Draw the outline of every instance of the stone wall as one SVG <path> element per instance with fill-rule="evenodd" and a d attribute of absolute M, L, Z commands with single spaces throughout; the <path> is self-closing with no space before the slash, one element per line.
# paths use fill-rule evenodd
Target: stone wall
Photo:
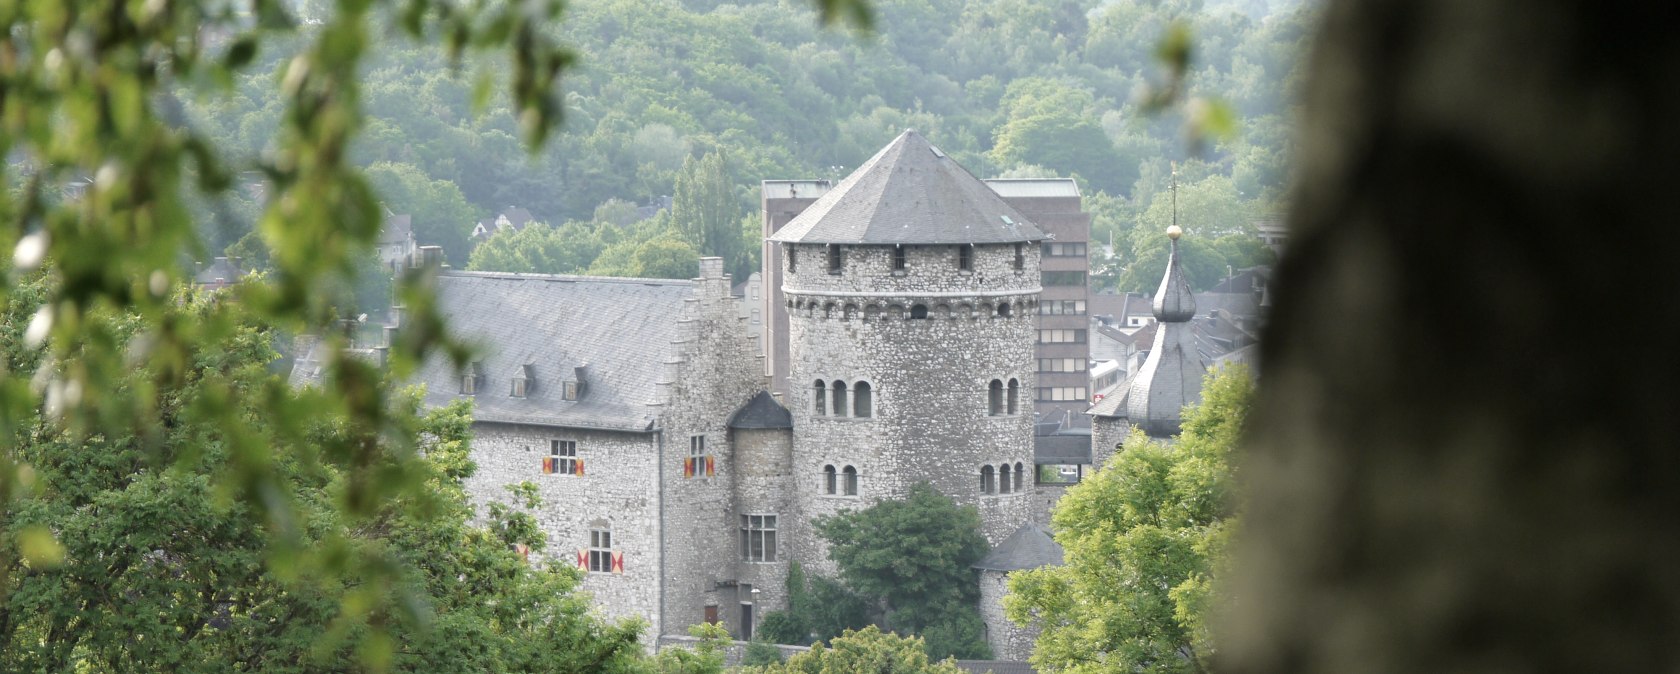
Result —
<path fill-rule="evenodd" d="M 1020 464 L 1029 475 L 1033 463 L 1032 406 L 1039 247 L 1023 245 L 1024 269 L 1013 269 L 1014 245 L 976 246 L 972 271 L 958 271 L 956 246 L 907 246 L 907 270 L 892 272 L 892 247 L 845 247 L 842 273 L 827 274 L 825 246 L 800 246 L 797 272 L 788 275 L 792 385 L 787 404 L 794 417 L 793 477 L 798 517 L 788 537 L 798 559 L 814 571 L 832 573 L 824 545 L 808 527 L 813 518 L 905 495 L 912 485 L 924 481 L 961 503 L 979 508 L 985 536 L 994 545 L 1029 519 L 1032 506 L 1030 478 L 1027 492 L 980 494 L 981 465 Z M 874 393 L 871 418 L 834 415 L 831 390 L 826 414 L 816 414 L 814 381 L 846 381 L 849 396 L 859 382 L 869 382 Z M 1017 380 L 1019 389 L 1015 414 L 988 415 L 988 384 L 993 380 Z M 860 473 L 857 496 L 826 495 L 824 466 L 854 466 Z M 917 304 L 926 307 L 926 318 L 911 318 Z"/>
<path fill-rule="evenodd" d="M 787 429 L 739 429 L 732 432 L 736 460 L 733 467 L 736 507 L 739 514 L 773 514 L 777 516 L 776 555 L 774 562 L 746 562 L 736 553 L 736 579 L 740 585 L 740 598 L 725 612 L 733 634 L 744 636 L 739 601 L 753 601 L 760 620 L 766 611 L 785 609 L 787 605 L 786 582 L 790 557 L 785 535 L 792 524 L 791 430 Z M 751 589 L 761 590 L 756 596 Z"/>
<path fill-rule="evenodd" d="M 719 617 L 730 623 L 731 632 L 740 633 L 739 604 L 752 599 L 751 586 L 740 586 L 739 517 L 734 483 L 738 466 L 727 421 L 766 381 L 756 353 L 756 342 L 746 327 L 750 319 L 741 316 L 739 301 L 730 295 L 730 277 L 723 274 L 720 258 L 703 258 L 695 296 L 686 302 L 675 358 L 667 363 L 668 381 L 661 384 L 668 393 L 659 419 L 664 438 L 664 453 L 658 467 L 664 487 L 665 577 L 664 623 L 654 625 L 662 633 L 685 634 L 689 626 L 704 621 L 708 605 L 718 607 Z M 691 474 L 684 469 L 695 437 L 704 437 L 705 452 Z M 760 598 L 782 590 L 778 587 L 761 589 Z"/>
<path fill-rule="evenodd" d="M 655 476 L 656 435 L 492 423 L 475 423 L 472 456 L 479 469 L 464 483 L 481 515 L 489 501 L 523 508 L 504 487 L 528 481 L 536 485 L 543 502 L 533 514 L 547 537 L 547 550 L 533 554 L 533 562 L 576 566 L 578 552 L 589 547 L 591 526 L 604 524 L 611 530 L 613 549 L 624 554 L 623 573 L 587 572 L 581 588 L 593 595 L 604 614 L 611 618 L 640 617 L 657 624 L 659 575 L 658 512 L 659 498 Z M 543 474 L 541 460 L 549 455 L 552 440 L 569 440 L 577 442 L 577 455 L 584 463 L 583 475 Z"/>
<path fill-rule="evenodd" d="M 987 630 L 987 640 L 993 651 L 993 657 L 999 660 L 1014 661 L 1025 661 L 1030 657 L 1036 639 L 1040 631 L 1039 627 L 1021 627 L 1012 622 L 1003 614 L 1002 599 L 1007 593 L 1007 572 L 984 570 L 980 576 L 980 613 Z"/>
<path fill-rule="evenodd" d="M 1092 459 L 1094 467 L 1100 469 L 1115 452 L 1118 445 L 1122 444 L 1131 433 L 1131 425 L 1126 419 L 1107 417 L 1092 417 Z"/>

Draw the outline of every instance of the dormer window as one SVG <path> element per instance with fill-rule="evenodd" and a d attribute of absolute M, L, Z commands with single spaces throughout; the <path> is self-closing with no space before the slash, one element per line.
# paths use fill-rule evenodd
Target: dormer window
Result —
<path fill-rule="evenodd" d="M 561 382 L 561 399 L 567 401 L 579 401 L 585 389 L 587 366 L 579 366 L 574 368 L 572 376 Z"/>
<path fill-rule="evenodd" d="M 533 388 L 535 383 L 534 372 L 534 367 L 528 364 L 521 367 L 520 369 L 511 380 L 511 387 L 510 396 L 517 398 L 525 398 Z"/>
<path fill-rule="evenodd" d="M 482 381 L 482 363 L 476 362 L 469 363 L 462 374 L 461 390 L 461 394 L 466 395 L 475 395 Z"/>
<path fill-rule="evenodd" d="M 841 247 L 837 244 L 829 244 L 827 248 L 827 269 L 829 274 L 840 274 L 842 269 L 842 254 Z"/>
<path fill-rule="evenodd" d="M 973 260 L 974 246 L 971 244 L 964 244 L 958 247 L 958 269 L 964 271 L 973 271 Z"/>

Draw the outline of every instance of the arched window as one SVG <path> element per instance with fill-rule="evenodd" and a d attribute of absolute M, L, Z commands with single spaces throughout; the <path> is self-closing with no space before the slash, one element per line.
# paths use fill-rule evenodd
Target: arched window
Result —
<path fill-rule="evenodd" d="M 1014 469 L 1015 473 L 1015 487 L 1018 492 L 1024 488 L 1024 464 L 1020 462 L 1017 462 Z"/>
<path fill-rule="evenodd" d="M 988 404 L 988 415 L 993 416 L 998 416 L 1004 414 L 1004 386 L 1001 380 L 994 379 L 990 382 Z"/>
<path fill-rule="evenodd" d="M 998 476 L 1000 492 L 1006 494 L 1011 492 L 1011 476 L 1008 464 L 1003 464 L 998 467 Z"/>
<path fill-rule="evenodd" d="M 854 387 L 853 398 L 853 416 L 860 418 L 868 418 L 872 416 L 872 386 L 867 382 L 857 382 Z"/>
<path fill-rule="evenodd" d="M 994 476 L 994 467 L 987 465 L 982 467 L 980 475 L 980 491 L 984 494 L 990 494 L 995 491 Z"/>
<path fill-rule="evenodd" d="M 832 398 L 834 416 L 841 417 L 847 416 L 847 385 L 842 381 L 836 379 L 833 383 Z"/>
<path fill-rule="evenodd" d="M 1007 391 L 1007 414 L 1014 415 L 1018 413 L 1018 408 L 1020 387 L 1018 379 L 1013 378 L 1008 382 Z"/>
<path fill-rule="evenodd" d="M 816 415 L 821 416 L 827 414 L 826 396 L 826 383 L 821 380 L 817 380 L 814 385 L 814 407 Z"/>
<path fill-rule="evenodd" d="M 997 307 L 997 315 L 1000 317 L 1008 317 L 1012 315 L 1012 305 L 1006 302 L 1004 303 L 1000 303 Z"/>
<path fill-rule="evenodd" d="M 910 319 L 926 319 L 928 316 L 928 308 L 922 304 L 916 304 L 911 307 L 910 314 Z"/>
<path fill-rule="evenodd" d="M 832 465 L 826 465 L 823 470 L 824 476 L 824 494 L 833 495 L 837 493 L 837 475 L 836 468 Z"/>
<path fill-rule="evenodd" d="M 849 496 L 854 496 L 858 495 L 858 484 L 859 478 L 857 469 L 852 466 L 846 466 L 842 472 L 844 491 L 844 495 Z"/>

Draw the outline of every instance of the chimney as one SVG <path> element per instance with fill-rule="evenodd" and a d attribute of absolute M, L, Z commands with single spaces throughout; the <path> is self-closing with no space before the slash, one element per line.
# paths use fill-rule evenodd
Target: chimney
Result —
<path fill-rule="evenodd" d="M 723 268 L 724 262 L 721 257 L 702 257 L 699 261 L 699 274 L 701 279 L 714 279 L 723 277 Z"/>

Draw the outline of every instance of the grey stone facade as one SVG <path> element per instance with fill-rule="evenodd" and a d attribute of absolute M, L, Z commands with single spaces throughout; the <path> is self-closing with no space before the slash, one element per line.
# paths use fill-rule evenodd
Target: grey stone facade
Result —
<path fill-rule="evenodd" d="M 983 569 L 980 573 L 980 609 L 982 620 L 986 627 L 988 644 L 992 647 L 994 659 L 1010 661 L 1024 661 L 1030 658 L 1034 644 L 1041 630 L 1035 625 L 1023 626 L 1017 625 L 1004 616 L 1003 599 L 1008 594 L 1008 572 Z"/>

